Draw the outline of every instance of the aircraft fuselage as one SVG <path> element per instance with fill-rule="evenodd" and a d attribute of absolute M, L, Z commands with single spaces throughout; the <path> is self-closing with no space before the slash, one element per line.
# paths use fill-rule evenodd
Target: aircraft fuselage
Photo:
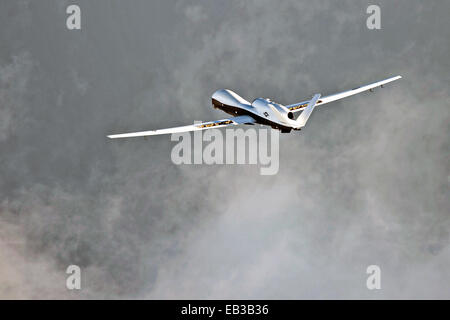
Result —
<path fill-rule="evenodd" d="M 233 116 L 248 115 L 255 119 L 256 123 L 270 126 L 275 129 L 279 129 L 283 132 L 289 132 L 294 128 L 287 123 L 291 119 L 293 119 L 293 114 L 287 108 L 282 105 L 266 99 L 260 98 L 256 99 L 251 103 L 241 97 L 232 91 L 227 89 L 222 89 L 215 92 L 212 96 L 212 101 L 213 107 Z"/>

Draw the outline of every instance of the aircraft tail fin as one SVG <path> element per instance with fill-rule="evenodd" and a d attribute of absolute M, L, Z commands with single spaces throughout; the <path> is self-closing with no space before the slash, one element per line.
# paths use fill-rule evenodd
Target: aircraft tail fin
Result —
<path fill-rule="evenodd" d="M 314 96 L 309 102 L 307 106 L 302 112 L 299 117 L 295 121 L 298 128 L 304 127 L 310 116 L 315 107 L 318 100 L 321 96 L 321 94 L 315 94 Z"/>

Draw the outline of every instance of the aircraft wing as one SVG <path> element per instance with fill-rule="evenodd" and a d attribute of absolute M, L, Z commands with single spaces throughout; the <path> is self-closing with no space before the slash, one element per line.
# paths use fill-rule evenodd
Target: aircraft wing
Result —
<path fill-rule="evenodd" d="M 251 116 L 243 115 L 244 116 L 231 117 L 231 118 L 214 121 L 198 123 L 195 123 L 192 125 L 163 129 L 148 131 L 108 135 L 108 138 L 115 139 L 119 138 L 142 137 L 154 135 L 177 133 L 183 132 L 203 130 L 213 128 L 218 128 L 227 126 L 253 123 L 257 122 Z"/>
<path fill-rule="evenodd" d="M 377 82 L 363 86 L 355 88 L 351 90 L 346 91 L 327 96 L 321 97 L 321 99 L 317 101 L 317 106 L 332 102 L 338 100 L 372 89 L 402 78 L 401 76 L 396 76 L 391 78 L 390 78 Z M 301 111 L 307 107 L 310 100 L 305 101 L 285 106 L 292 112 L 297 112 Z"/>

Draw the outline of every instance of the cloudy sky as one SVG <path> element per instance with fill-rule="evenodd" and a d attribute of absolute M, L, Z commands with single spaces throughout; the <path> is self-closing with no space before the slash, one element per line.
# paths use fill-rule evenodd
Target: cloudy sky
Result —
<path fill-rule="evenodd" d="M 382 30 L 368 30 L 366 25 L 368 1 L 271 1 L 267 0 L 229 1 L 110 1 L 3 0 L 0 7 L 0 298 L 136 298 L 155 299 L 178 298 L 285 298 L 289 299 L 352 298 L 450 298 L 450 193 L 450 102 L 449 95 L 450 65 L 450 1 L 380 1 Z M 363 94 L 316 109 L 306 130 L 280 136 L 280 171 L 275 176 L 261 176 L 258 165 L 173 165 L 169 155 L 174 145 L 169 136 L 157 136 L 147 140 L 107 141 L 105 134 L 153 129 L 223 118 L 224 114 L 211 108 L 210 95 L 219 88 L 230 88 L 249 100 L 262 96 L 287 104 L 307 99 L 314 93 L 331 94 L 399 74 L 405 78 L 373 93 Z M 74 2 L 81 7 L 81 32 L 66 29 L 66 7 Z M 66 290 L 66 268 L 73 263 L 82 269 L 82 290 Z M 382 290 L 366 289 L 367 265 L 378 264 L 382 272 Z"/>

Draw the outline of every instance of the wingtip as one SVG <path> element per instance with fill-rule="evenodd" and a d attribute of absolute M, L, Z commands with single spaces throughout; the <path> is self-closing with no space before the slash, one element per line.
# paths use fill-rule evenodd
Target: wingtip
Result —
<path fill-rule="evenodd" d="M 402 78 L 402 76 L 400 75 L 395 75 L 397 76 L 393 76 L 390 78 L 386 79 L 386 81 L 390 82 L 398 80 Z"/>

